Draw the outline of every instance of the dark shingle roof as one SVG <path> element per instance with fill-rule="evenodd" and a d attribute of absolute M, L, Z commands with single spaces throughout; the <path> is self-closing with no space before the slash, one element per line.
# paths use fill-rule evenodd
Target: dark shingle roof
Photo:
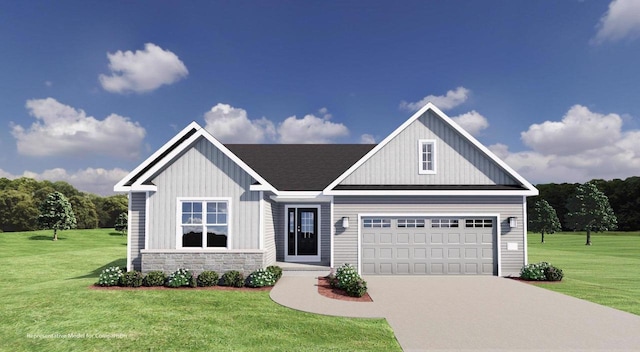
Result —
<path fill-rule="evenodd" d="M 364 144 L 226 144 L 225 146 L 278 190 L 285 191 L 321 191 L 372 149 L 376 145 Z"/>

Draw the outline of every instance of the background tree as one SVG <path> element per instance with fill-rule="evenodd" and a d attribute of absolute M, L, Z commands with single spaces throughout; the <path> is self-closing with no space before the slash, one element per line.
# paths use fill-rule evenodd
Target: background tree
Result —
<path fill-rule="evenodd" d="M 50 194 L 40 206 L 40 214 L 38 217 L 38 225 L 44 229 L 53 229 L 54 233 L 53 241 L 58 240 L 57 233 L 58 230 L 62 230 L 71 229 L 76 227 L 76 219 L 71 205 L 65 196 L 61 193 L 56 191 Z"/>
<path fill-rule="evenodd" d="M 587 234 L 586 245 L 591 245 L 591 232 L 598 232 L 612 230 L 617 227 L 617 220 L 606 195 L 596 187 L 595 183 L 589 182 L 578 186 L 573 197 L 569 198 L 567 205 L 568 212 L 566 216 L 567 225 L 574 230 L 585 231 Z"/>
<path fill-rule="evenodd" d="M 541 243 L 545 243 L 544 237 L 545 233 L 552 234 L 561 230 L 561 225 L 555 210 L 546 200 L 542 199 L 536 202 L 534 209 L 529 218 L 529 230 L 535 233 L 541 233 Z"/>
<path fill-rule="evenodd" d="M 94 202 L 99 220 L 99 227 L 104 228 L 114 228 L 117 217 L 123 212 L 128 212 L 128 199 L 126 195 L 115 195 L 107 197 L 92 196 L 91 200 Z"/>
<path fill-rule="evenodd" d="M 77 228 L 82 229 L 90 229 L 97 228 L 99 223 L 98 217 L 95 206 L 91 199 L 85 195 L 78 194 L 73 196 L 69 198 L 69 202 L 71 203 L 73 211 L 77 221 Z"/>
<path fill-rule="evenodd" d="M 31 195 L 12 189 L 0 190 L 0 229 L 5 232 L 10 231 L 30 231 L 36 229 L 36 219 L 38 215 L 38 209 Z"/>
<path fill-rule="evenodd" d="M 128 225 L 128 212 L 124 212 L 120 214 L 116 220 L 115 225 L 115 230 L 121 232 L 122 236 L 127 235 Z"/>

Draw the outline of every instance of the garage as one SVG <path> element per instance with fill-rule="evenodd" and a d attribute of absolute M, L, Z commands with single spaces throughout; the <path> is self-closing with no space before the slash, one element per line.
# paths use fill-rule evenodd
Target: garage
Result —
<path fill-rule="evenodd" d="M 495 217 L 412 217 L 406 216 L 388 217 L 368 217 L 361 218 L 361 254 L 362 274 L 367 275 L 497 275 L 495 240 L 497 231 Z"/>

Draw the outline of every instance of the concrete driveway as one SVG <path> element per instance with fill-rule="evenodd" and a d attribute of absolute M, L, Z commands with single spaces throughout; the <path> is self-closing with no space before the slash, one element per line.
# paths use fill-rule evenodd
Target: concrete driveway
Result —
<path fill-rule="evenodd" d="M 354 303 L 329 299 L 318 295 L 315 277 L 284 276 L 271 292 L 272 299 L 281 304 L 299 310 L 329 315 L 363 317 L 384 317 L 393 329 L 398 340 L 404 351 L 566 351 L 640 351 L 640 316 L 627 313 L 505 278 L 491 277 L 400 277 L 366 276 L 370 295 L 374 301 L 370 303 Z"/>

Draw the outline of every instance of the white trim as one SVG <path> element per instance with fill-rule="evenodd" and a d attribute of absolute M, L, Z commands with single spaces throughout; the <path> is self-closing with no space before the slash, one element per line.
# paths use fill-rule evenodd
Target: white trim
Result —
<path fill-rule="evenodd" d="M 132 209 L 131 211 L 132 205 L 132 194 L 130 191 L 128 194 L 128 210 L 127 214 L 128 218 L 127 229 L 127 260 L 126 265 L 127 271 L 131 271 L 132 269 L 131 243 L 131 237 L 130 233 L 132 226 L 132 219 L 131 221 L 132 215 Z"/>
<path fill-rule="evenodd" d="M 125 191 L 134 190 L 155 191 L 156 187 L 152 185 L 145 185 L 148 179 L 171 162 L 178 155 L 187 149 L 201 137 L 205 138 L 224 154 L 251 176 L 261 185 L 262 190 L 269 190 L 277 194 L 276 189 L 238 157 L 196 122 L 192 122 L 141 164 L 121 180 L 114 187 L 114 191 Z M 196 132 L 174 149 L 155 165 L 143 174 L 130 186 L 124 186 L 128 181 L 147 166 L 151 164 L 192 129 L 196 129 Z"/>
<path fill-rule="evenodd" d="M 149 228 L 150 218 L 149 214 L 150 210 L 149 211 L 150 199 L 150 192 L 145 192 L 145 249 L 149 248 L 149 238 L 148 234 L 150 233 Z"/>
<path fill-rule="evenodd" d="M 250 191 L 271 191 L 273 190 L 269 187 L 271 186 L 267 186 L 260 184 L 253 184 L 251 185 L 250 186 Z"/>
<path fill-rule="evenodd" d="M 265 234 L 265 215 L 264 213 L 265 209 L 264 192 L 260 190 L 259 197 L 260 197 L 259 202 L 259 249 L 264 250 Z"/>
<path fill-rule="evenodd" d="M 227 251 L 232 249 L 232 241 L 233 237 L 232 230 L 232 219 L 233 211 L 232 206 L 233 206 L 231 197 L 176 197 L 176 227 L 175 231 L 176 241 L 176 249 L 181 250 L 197 250 L 214 249 L 218 251 Z M 181 202 L 200 201 L 204 202 L 209 201 L 215 202 L 216 201 L 227 201 L 227 247 L 182 247 L 182 211 Z M 203 218 L 203 224 L 200 225 L 206 228 L 206 222 Z M 205 208 L 203 206 L 203 212 L 206 212 Z M 203 233 L 203 238 L 207 234 Z"/>
<path fill-rule="evenodd" d="M 523 244 L 524 256 L 524 265 L 528 265 L 528 224 L 527 203 L 527 197 L 523 195 L 523 222 L 522 220 L 523 226 L 523 231 L 524 237 L 523 235 L 524 240 Z"/>
<path fill-rule="evenodd" d="M 349 196 L 355 195 L 374 196 L 456 196 L 533 196 L 538 194 L 537 191 L 529 190 L 328 190 L 323 193 L 326 195 L 338 196 L 342 195 Z"/>
<path fill-rule="evenodd" d="M 320 262 L 322 253 L 322 225 L 321 218 L 322 220 L 321 211 L 322 213 L 321 205 L 313 204 L 286 204 L 284 211 L 284 220 L 283 224 L 284 236 L 284 258 L 285 262 Z M 289 223 L 288 214 L 290 208 L 296 209 L 295 219 L 296 223 L 298 216 L 297 209 L 302 208 L 311 208 L 317 210 L 317 244 L 318 254 L 314 256 L 308 255 L 301 256 L 299 255 L 288 255 L 288 231 Z"/>
<path fill-rule="evenodd" d="M 336 231 L 335 226 L 334 210 L 334 206 L 333 197 L 330 198 L 332 198 L 330 204 L 330 220 L 331 218 L 330 225 L 330 268 L 334 268 L 334 239 Z"/>
<path fill-rule="evenodd" d="M 418 174 L 437 174 L 437 169 L 436 163 L 438 159 L 437 157 L 436 140 L 434 139 L 418 139 L 418 154 L 417 158 L 418 164 Z M 423 163 L 422 156 L 423 158 L 423 153 L 422 149 L 425 144 L 431 145 L 431 158 L 432 168 L 431 170 L 423 168 Z"/>
<path fill-rule="evenodd" d="M 362 235 L 361 231 L 362 227 L 362 218 L 365 217 L 468 217 L 488 217 L 495 218 L 496 222 L 495 226 L 496 230 L 496 240 L 495 247 L 497 250 L 497 276 L 501 276 L 502 271 L 501 254 L 500 246 L 501 248 L 501 222 L 500 213 L 485 213 L 481 212 L 475 213 L 464 212 L 456 213 L 426 213 L 404 212 L 386 212 L 384 213 L 358 213 L 357 248 L 357 269 L 359 274 L 362 274 L 362 245 L 361 241 Z"/>
<path fill-rule="evenodd" d="M 226 253 L 266 253 L 266 250 L 250 249 L 240 249 L 228 250 L 212 248 L 197 248 L 192 248 L 170 249 L 150 249 L 142 250 L 141 253 Z"/>
<path fill-rule="evenodd" d="M 277 202 L 329 202 L 333 200 L 333 197 L 323 195 L 321 191 L 282 191 L 277 194 L 270 196 L 270 199 Z"/>
<path fill-rule="evenodd" d="M 516 195 L 538 195 L 538 190 L 530 183 L 471 135 L 440 110 L 436 106 L 429 102 L 419 110 L 393 132 L 359 160 L 329 185 L 324 190 L 323 194 L 344 194 L 342 193 L 335 193 L 333 189 L 392 140 L 412 123 L 423 115 L 428 111 L 431 110 L 447 124 L 453 128 L 465 138 L 501 167 L 524 186 L 527 190 Z M 469 195 L 475 195 L 472 193 L 461 192 L 462 194 Z M 389 193 L 396 195 L 402 195 L 402 193 Z M 506 195 L 510 193 L 500 193 L 500 195 Z M 410 194 L 416 194 L 414 191 Z M 484 192 L 483 194 L 490 195 Z"/>

